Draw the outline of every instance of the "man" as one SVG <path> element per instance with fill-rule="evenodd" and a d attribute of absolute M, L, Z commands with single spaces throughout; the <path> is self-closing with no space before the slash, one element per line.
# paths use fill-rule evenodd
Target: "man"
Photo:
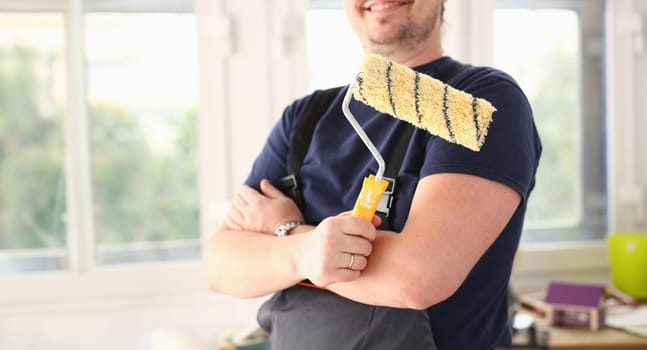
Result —
<path fill-rule="evenodd" d="M 418 129 L 414 131 L 397 178 L 398 189 L 389 218 L 390 230 L 376 230 L 377 218 L 372 224 L 347 214 L 352 207 L 364 176 L 375 172 L 376 164 L 341 114 L 341 93 L 318 123 L 299 175 L 306 204 L 302 210 L 276 188 L 285 171 L 287 149 L 297 120 L 311 97 L 307 96 L 288 106 L 272 131 L 243 188 L 232 200 L 232 208 L 224 225 L 210 240 L 205 259 L 210 287 L 215 291 L 243 297 L 255 297 L 275 293 L 259 312 L 259 323 L 272 334 L 272 346 L 277 349 L 488 349 L 511 342 L 507 316 L 507 290 L 513 258 L 520 236 L 528 197 L 533 187 L 541 149 L 528 101 L 513 79 L 496 69 L 474 66 L 455 75 L 448 83 L 475 96 L 487 99 L 498 109 L 481 152 L 474 152 Z M 457 62 L 442 54 L 441 25 L 445 0 L 344 0 L 345 11 L 366 52 L 379 54 L 436 78 L 455 68 Z M 389 151 L 401 135 L 403 122 L 383 115 L 354 100 L 350 109 L 383 155 Z M 277 228 L 291 228 L 285 237 L 272 235 Z M 326 290 L 298 285 L 304 279 Z"/>

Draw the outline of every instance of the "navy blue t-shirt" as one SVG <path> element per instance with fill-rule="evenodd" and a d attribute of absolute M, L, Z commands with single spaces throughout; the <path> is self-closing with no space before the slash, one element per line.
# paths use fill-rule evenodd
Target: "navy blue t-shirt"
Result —
<path fill-rule="evenodd" d="M 427 176 L 440 173 L 461 173 L 475 175 L 505 184 L 518 192 L 522 197 L 522 202 L 503 231 L 481 258 L 460 287 L 450 298 L 428 309 L 435 341 L 440 350 L 489 349 L 495 345 L 510 343 L 507 290 L 513 259 L 520 237 L 528 197 L 534 185 L 536 171 L 541 151 L 541 145 L 533 120 L 531 108 L 523 92 L 511 77 L 496 69 L 485 67 L 471 67 L 454 76 L 448 83 L 454 87 L 491 102 L 496 109 L 484 145 L 478 153 L 456 144 L 450 143 L 421 129 L 414 130 L 397 179 L 398 189 L 389 218 L 390 228 L 399 233 L 406 221 L 418 181 Z M 301 169 L 300 178 L 306 206 L 303 214 L 307 223 L 315 225 L 324 219 L 352 209 L 364 176 L 376 173 L 378 165 L 342 113 L 343 89 L 317 124 Z M 310 95 L 296 101 L 286 108 L 281 118 L 272 130 L 245 183 L 258 189 L 261 178 L 268 178 L 277 188 L 281 178 L 286 175 L 286 157 L 296 120 L 301 115 L 310 99 Z M 349 108 L 382 155 L 387 155 L 404 129 L 406 123 L 374 109 L 353 99 Z M 447 56 L 414 69 L 434 77 L 439 77 L 456 65 L 456 61 Z"/>

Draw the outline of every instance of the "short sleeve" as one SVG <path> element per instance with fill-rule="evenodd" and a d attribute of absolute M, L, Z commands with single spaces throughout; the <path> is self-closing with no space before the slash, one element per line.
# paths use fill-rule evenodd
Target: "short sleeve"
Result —
<path fill-rule="evenodd" d="M 310 95 L 295 101 L 285 108 L 280 119 L 276 122 L 267 138 L 263 147 L 254 162 L 252 168 L 245 181 L 244 184 L 259 190 L 260 181 L 265 178 L 269 180 L 272 184 L 276 186 L 280 183 L 280 179 L 286 175 L 286 160 L 290 142 L 296 119 L 302 112 L 310 97 Z"/>
<path fill-rule="evenodd" d="M 513 79 L 503 72 L 488 68 L 476 68 L 467 72 L 453 86 L 473 95 L 490 101 L 497 110 L 493 115 L 484 144 L 480 151 L 476 152 L 459 145 L 453 144 L 435 136 L 431 136 L 426 145 L 426 154 L 424 163 L 421 169 L 420 177 L 441 173 L 460 173 L 478 176 L 502 183 L 516 190 L 525 201 L 534 184 L 534 177 L 541 151 L 541 145 L 534 125 L 531 107 L 525 95 Z"/>

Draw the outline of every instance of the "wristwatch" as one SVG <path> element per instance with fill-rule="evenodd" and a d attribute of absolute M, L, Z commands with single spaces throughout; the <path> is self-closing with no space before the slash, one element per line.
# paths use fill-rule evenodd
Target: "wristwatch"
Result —
<path fill-rule="evenodd" d="M 274 232 L 275 235 L 281 237 L 286 236 L 289 232 L 291 230 L 296 227 L 300 225 L 305 224 L 303 221 L 290 221 L 280 225 Z"/>

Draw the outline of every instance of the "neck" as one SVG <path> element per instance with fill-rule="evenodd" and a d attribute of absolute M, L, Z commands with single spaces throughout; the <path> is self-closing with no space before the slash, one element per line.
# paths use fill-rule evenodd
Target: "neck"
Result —
<path fill-rule="evenodd" d="M 414 67 L 422 65 L 435 60 L 443 56 L 443 51 L 441 47 L 434 48 L 430 47 L 431 48 L 425 48 L 425 50 L 416 51 L 410 50 L 404 51 L 394 52 L 386 57 L 393 61 L 406 66 L 410 67 Z"/>
<path fill-rule="evenodd" d="M 404 45 L 405 44 L 395 47 L 381 47 L 377 46 L 373 47 L 366 47 L 364 51 L 379 54 L 397 63 L 410 67 L 415 67 L 435 60 L 443 56 L 443 51 L 441 43 L 441 38 L 437 30 L 427 41 L 414 46 Z"/>

